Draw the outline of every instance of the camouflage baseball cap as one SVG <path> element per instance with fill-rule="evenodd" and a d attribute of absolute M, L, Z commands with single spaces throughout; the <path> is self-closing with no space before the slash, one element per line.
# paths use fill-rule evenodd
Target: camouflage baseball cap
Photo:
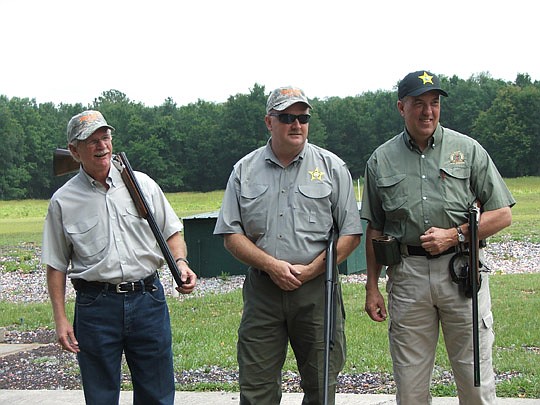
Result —
<path fill-rule="evenodd" d="M 274 90 L 272 92 L 268 98 L 267 102 L 266 111 L 267 113 L 272 110 L 282 111 L 294 104 L 300 102 L 304 103 L 310 108 L 312 108 L 308 101 L 308 100 L 304 93 L 301 89 L 294 87 L 289 86 L 285 87 L 281 87 Z"/>
<path fill-rule="evenodd" d="M 425 71 L 418 71 L 407 74 L 399 84 L 398 87 L 398 97 L 400 100 L 407 96 L 418 96 L 426 92 L 433 90 L 437 90 L 442 95 L 446 97 L 448 96 L 447 92 L 441 89 L 439 78 L 434 74 L 424 70 Z"/>
<path fill-rule="evenodd" d="M 67 126 L 67 138 L 68 144 L 75 140 L 84 140 L 91 136 L 96 130 L 102 127 L 106 127 L 112 130 L 114 130 L 113 126 L 108 125 L 104 117 L 99 111 L 91 110 L 87 110 L 76 115 L 71 118 Z"/>

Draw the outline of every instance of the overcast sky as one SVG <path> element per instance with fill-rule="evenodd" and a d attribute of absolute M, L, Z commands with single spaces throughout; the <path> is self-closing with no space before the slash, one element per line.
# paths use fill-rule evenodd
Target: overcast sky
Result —
<path fill-rule="evenodd" d="M 67 0 L 0 0 L 0 96 L 33 98 L 40 102 L 89 104 L 106 90 L 115 89 L 125 93 L 129 99 L 149 106 L 162 104 L 169 96 L 180 106 L 200 100 L 224 103 L 231 94 L 248 93 L 255 83 L 265 86 L 267 92 L 276 87 L 289 84 L 302 87 L 309 97 L 353 96 L 366 91 L 391 90 L 407 72 L 424 69 L 440 74 L 466 79 L 475 74 L 487 71 L 493 78 L 514 81 L 518 73 L 528 73 L 533 80 L 540 80 L 540 59 L 538 51 L 538 14 L 532 9 L 535 1 L 449 0 L 444 1 L 368 0 L 297 1 L 293 0 L 101 0 L 89 1 Z"/>

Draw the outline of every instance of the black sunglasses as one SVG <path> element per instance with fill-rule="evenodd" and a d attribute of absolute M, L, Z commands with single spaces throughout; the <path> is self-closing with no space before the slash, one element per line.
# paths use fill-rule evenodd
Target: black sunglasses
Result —
<path fill-rule="evenodd" d="M 302 114 L 298 115 L 283 113 L 277 114 L 279 113 L 270 113 L 269 116 L 273 116 L 277 117 L 280 122 L 286 124 L 291 124 L 295 122 L 298 118 L 299 123 L 302 124 L 307 124 L 312 116 L 308 114 Z"/>

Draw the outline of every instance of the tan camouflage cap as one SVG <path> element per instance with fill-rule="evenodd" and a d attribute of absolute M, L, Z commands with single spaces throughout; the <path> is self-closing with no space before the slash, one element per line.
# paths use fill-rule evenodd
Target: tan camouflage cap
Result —
<path fill-rule="evenodd" d="M 304 93 L 301 89 L 294 87 L 288 86 L 278 88 L 272 91 L 267 101 L 266 111 L 267 113 L 272 110 L 282 111 L 294 104 L 300 102 L 304 103 L 310 108 L 312 108 L 308 101 L 308 100 Z"/>
<path fill-rule="evenodd" d="M 112 126 L 108 125 L 104 117 L 99 111 L 91 110 L 87 110 L 76 115 L 71 118 L 67 126 L 67 138 L 68 144 L 75 140 L 84 140 L 91 136 L 98 128 L 105 127 L 115 130 Z"/>

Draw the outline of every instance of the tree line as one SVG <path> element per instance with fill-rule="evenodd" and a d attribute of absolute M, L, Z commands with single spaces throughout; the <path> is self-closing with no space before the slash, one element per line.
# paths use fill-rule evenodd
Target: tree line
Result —
<path fill-rule="evenodd" d="M 52 173 L 52 154 L 56 147 L 66 148 L 66 125 L 72 116 L 86 109 L 98 109 L 116 130 L 113 134 L 114 150 L 125 152 L 133 168 L 147 173 L 159 183 L 165 192 L 218 190 L 224 188 L 233 165 L 241 156 L 266 143 L 269 135 L 264 123 L 266 99 L 270 91 L 256 83 L 248 94 L 231 95 L 225 103 L 215 103 L 202 100 L 180 107 L 170 97 L 158 106 L 148 106 L 132 100 L 118 90 L 105 91 L 89 105 L 73 104 L 36 103 L 34 99 L 0 96 L 0 135 L 3 141 L 0 162 L 0 199 L 48 199 L 67 177 L 55 178 Z M 531 80 L 529 74 L 518 74 L 514 83 L 492 78 L 488 73 L 481 73 L 466 80 L 456 77 L 441 77 L 442 85 L 450 95 L 442 100 L 441 124 L 476 138 L 487 149 L 504 177 L 540 176 L 540 160 L 536 155 L 540 149 L 540 82 Z M 403 121 L 396 108 L 397 95 L 396 88 L 386 91 L 380 90 L 343 98 L 335 97 L 311 100 L 313 108 L 309 136 L 311 142 L 333 151 L 347 163 L 354 179 L 362 177 L 367 159 L 376 147 L 403 130 Z"/>

